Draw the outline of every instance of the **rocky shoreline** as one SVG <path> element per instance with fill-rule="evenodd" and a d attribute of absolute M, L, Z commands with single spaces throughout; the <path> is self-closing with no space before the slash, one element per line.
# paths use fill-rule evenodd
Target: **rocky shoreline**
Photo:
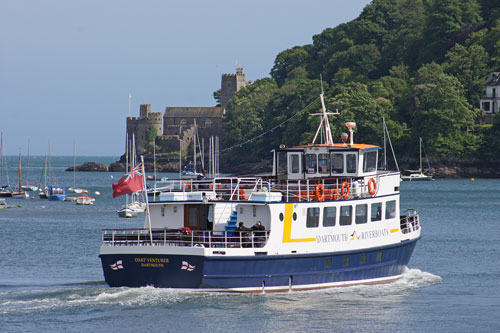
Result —
<path fill-rule="evenodd" d="M 500 178 L 500 160 L 494 161 L 485 161 L 477 159 L 437 158 L 432 158 L 431 161 L 432 172 L 435 178 L 440 179 L 445 178 L 449 179 L 466 178 Z M 263 160 L 256 162 L 247 161 L 239 163 L 222 163 L 221 168 L 223 173 L 231 174 L 236 176 L 256 174 L 270 172 L 272 165 L 272 160 Z M 106 165 L 93 162 L 88 162 L 76 167 L 76 171 L 99 172 L 125 172 L 125 160 L 123 156 L 120 160 L 113 163 L 108 166 Z M 156 165 L 157 172 L 179 172 L 178 160 L 174 158 L 164 157 L 162 158 L 157 158 Z M 419 162 L 418 159 L 409 158 L 398 160 L 400 170 L 418 169 Z M 153 172 L 154 168 L 154 163 L 153 158 L 149 156 L 145 158 L 145 167 L 147 172 Z M 73 171 L 73 167 L 68 167 L 65 171 Z M 426 163 L 423 168 L 426 169 Z"/>

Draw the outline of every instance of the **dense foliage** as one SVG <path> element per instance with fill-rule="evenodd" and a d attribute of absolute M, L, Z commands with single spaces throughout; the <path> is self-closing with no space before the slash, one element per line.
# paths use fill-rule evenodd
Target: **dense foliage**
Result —
<path fill-rule="evenodd" d="M 381 144 L 383 116 L 385 118 L 399 154 L 413 154 L 417 147 L 418 138 L 423 137 L 430 155 L 445 156 L 496 158 L 500 157 L 500 121 L 497 116 L 494 126 L 480 127 L 479 99 L 484 93 L 484 81 L 489 73 L 500 70 L 500 2 L 496 0 L 373 0 L 354 21 L 324 30 L 313 37 L 313 44 L 293 47 L 278 54 L 270 73 L 271 78 L 262 79 L 240 90 L 229 103 L 224 123 L 227 132 L 223 145 L 257 158 L 268 155 L 269 150 L 281 144 L 292 145 L 310 143 L 315 133 L 318 118 L 312 114 L 320 110 L 319 95 L 322 81 L 327 109 L 331 111 L 338 109 L 341 114 L 332 119 L 334 139 L 338 142 L 341 133 L 347 131 L 343 125 L 346 121 L 355 121 L 357 125 L 356 141 Z"/>

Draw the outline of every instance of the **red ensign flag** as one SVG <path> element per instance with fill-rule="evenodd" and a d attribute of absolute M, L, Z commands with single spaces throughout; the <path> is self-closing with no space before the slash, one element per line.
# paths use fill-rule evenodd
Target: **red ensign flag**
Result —
<path fill-rule="evenodd" d="M 119 180 L 117 184 L 113 183 L 112 185 L 113 193 L 113 198 L 126 194 L 130 194 L 138 191 L 143 190 L 143 176 L 141 172 L 142 168 L 142 163 L 135 168 L 131 170 L 128 174 L 124 176 Z"/>

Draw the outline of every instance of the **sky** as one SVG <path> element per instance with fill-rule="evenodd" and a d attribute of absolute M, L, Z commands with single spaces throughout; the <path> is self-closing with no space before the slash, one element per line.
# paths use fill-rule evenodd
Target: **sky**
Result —
<path fill-rule="evenodd" d="M 50 147 L 50 154 L 72 156 L 76 145 L 77 156 L 117 156 L 124 153 L 126 118 L 129 114 L 129 93 L 132 97 L 130 105 L 131 116 L 138 116 L 140 104 L 150 104 L 153 112 L 163 112 L 166 106 L 215 106 L 213 92 L 220 88 L 221 73 L 234 73 L 237 65 L 243 67 L 248 81 L 268 77 L 277 54 L 294 46 L 311 44 L 313 35 L 356 18 L 370 1 L 366 0 L 335 1 L 259 0 L 248 1 L 230 0 L 186 0 L 182 1 L 160 0 L 87 0 L 83 1 L 53 0 L 1 0 L 0 6 L 0 129 L 4 138 L 4 154 L 9 155 L 25 154 L 46 155 Z"/>

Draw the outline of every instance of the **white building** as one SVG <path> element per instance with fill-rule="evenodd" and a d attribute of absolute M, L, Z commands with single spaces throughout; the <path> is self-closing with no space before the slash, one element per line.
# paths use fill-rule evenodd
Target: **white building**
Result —
<path fill-rule="evenodd" d="M 492 72 L 485 81 L 486 91 L 485 95 L 480 99 L 480 106 L 481 110 L 483 110 L 485 114 L 496 114 L 500 112 L 499 108 L 500 104 L 500 72 Z"/>

